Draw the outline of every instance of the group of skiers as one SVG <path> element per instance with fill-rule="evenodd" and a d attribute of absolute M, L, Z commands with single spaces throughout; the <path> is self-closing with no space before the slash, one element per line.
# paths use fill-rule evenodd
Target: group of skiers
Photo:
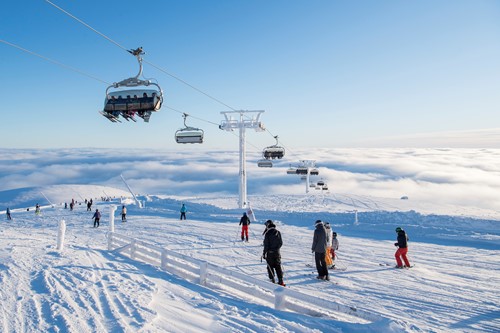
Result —
<path fill-rule="evenodd" d="M 320 220 L 316 220 L 311 250 L 314 255 L 314 260 L 316 268 L 318 274 L 316 278 L 322 280 L 330 280 L 329 276 L 328 269 L 335 269 L 335 264 L 336 252 L 339 248 L 339 241 L 337 238 L 337 233 L 332 230 L 329 222 L 324 222 Z M 276 278 L 279 285 L 285 286 L 283 278 L 283 269 L 281 263 L 281 257 L 280 250 L 283 244 L 281 234 L 277 229 L 272 220 L 265 221 L 265 229 L 262 234 L 264 237 L 262 259 L 265 259 L 267 264 L 267 273 L 271 282 L 276 283 Z M 398 235 L 397 240 L 395 244 L 398 248 L 395 254 L 397 264 L 396 268 L 407 268 L 411 267 L 407 256 L 409 239 L 406 233 L 401 227 L 397 227 L 396 231 Z M 238 224 L 241 226 L 241 241 L 248 241 L 248 230 L 251 222 L 245 211 Z"/>

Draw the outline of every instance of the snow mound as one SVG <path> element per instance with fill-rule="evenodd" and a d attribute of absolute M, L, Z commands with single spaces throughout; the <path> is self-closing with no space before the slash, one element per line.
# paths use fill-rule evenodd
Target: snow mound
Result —
<path fill-rule="evenodd" d="M 66 202 L 70 203 L 73 198 L 76 201 L 82 202 L 86 199 L 91 199 L 95 200 L 103 198 L 131 198 L 131 194 L 127 191 L 107 186 L 95 185 L 56 185 L 37 187 L 22 188 L 3 191 L 0 191 L 0 207 L 10 208 L 11 209 L 31 207 L 37 204 L 44 205 L 60 204 Z"/>

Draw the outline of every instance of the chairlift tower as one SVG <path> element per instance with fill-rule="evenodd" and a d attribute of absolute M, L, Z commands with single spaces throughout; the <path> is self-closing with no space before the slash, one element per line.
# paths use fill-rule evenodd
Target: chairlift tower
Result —
<path fill-rule="evenodd" d="M 220 113 L 226 118 L 220 123 L 222 124 L 218 127 L 223 130 L 230 131 L 239 130 L 239 203 L 239 208 L 247 208 L 248 204 L 247 199 L 246 161 L 246 140 L 245 133 L 246 129 L 253 129 L 256 131 L 261 132 L 265 130 L 263 123 L 259 120 L 261 115 L 266 111 L 261 110 L 257 111 L 242 111 L 225 111 Z"/>
<path fill-rule="evenodd" d="M 309 193 L 310 173 L 311 168 L 315 168 L 315 160 L 300 160 L 301 166 L 302 166 L 307 168 L 306 181 L 306 194 Z"/>

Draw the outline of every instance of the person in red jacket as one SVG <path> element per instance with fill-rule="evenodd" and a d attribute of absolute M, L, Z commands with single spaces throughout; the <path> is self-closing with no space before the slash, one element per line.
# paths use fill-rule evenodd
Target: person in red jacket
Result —
<path fill-rule="evenodd" d="M 408 241 L 409 239 L 406 233 L 402 228 L 398 227 L 396 229 L 396 233 L 398 234 L 397 238 L 397 242 L 394 245 L 398 247 L 397 252 L 396 250 L 395 256 L 397 264 L 396 268 L 398 268 L 411 267 L 409 261 L 407 257 L 408 249 Z M 403 265 L 403 261 L 405 265 L 404 267 Z"/>
<path fill-rule="evenodd" d="M 245 240 L 245 236 L 246 236 L 246 240 L 248 243 L 248 229 L 250 224 L 250 220 L 247 215 L 246 212 L 244 212 L 242 217 L 241 217 L 239 225 L 242 225 L 241 238 L 242 241 Z"/>

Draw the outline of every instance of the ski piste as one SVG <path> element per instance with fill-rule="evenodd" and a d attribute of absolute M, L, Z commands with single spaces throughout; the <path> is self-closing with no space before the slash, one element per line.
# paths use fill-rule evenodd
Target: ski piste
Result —
<path fill-rule="evenodd" d="M 339 283 L 338 281 L 334 281 L 329 275 L 329 280 L 319 279 L 317 277 L 317 272 L 314 272 L 310 274 L 305 274 L 305 276 L 309 278 L 309 277 L 314 280 L 320 282 L 333 283 L 331 284 L 339 285 Z"/>
<path fill-rule="evenodd" d="M 379 266 L 387 267 L 397 269 L 407 269 L 414 268 L 415 266 L 414 264 L 408 267 L 409 266 L 404 266 L 400 268 L 395 265 L 396 264 L 384 263 L 379 263 Z"/>

